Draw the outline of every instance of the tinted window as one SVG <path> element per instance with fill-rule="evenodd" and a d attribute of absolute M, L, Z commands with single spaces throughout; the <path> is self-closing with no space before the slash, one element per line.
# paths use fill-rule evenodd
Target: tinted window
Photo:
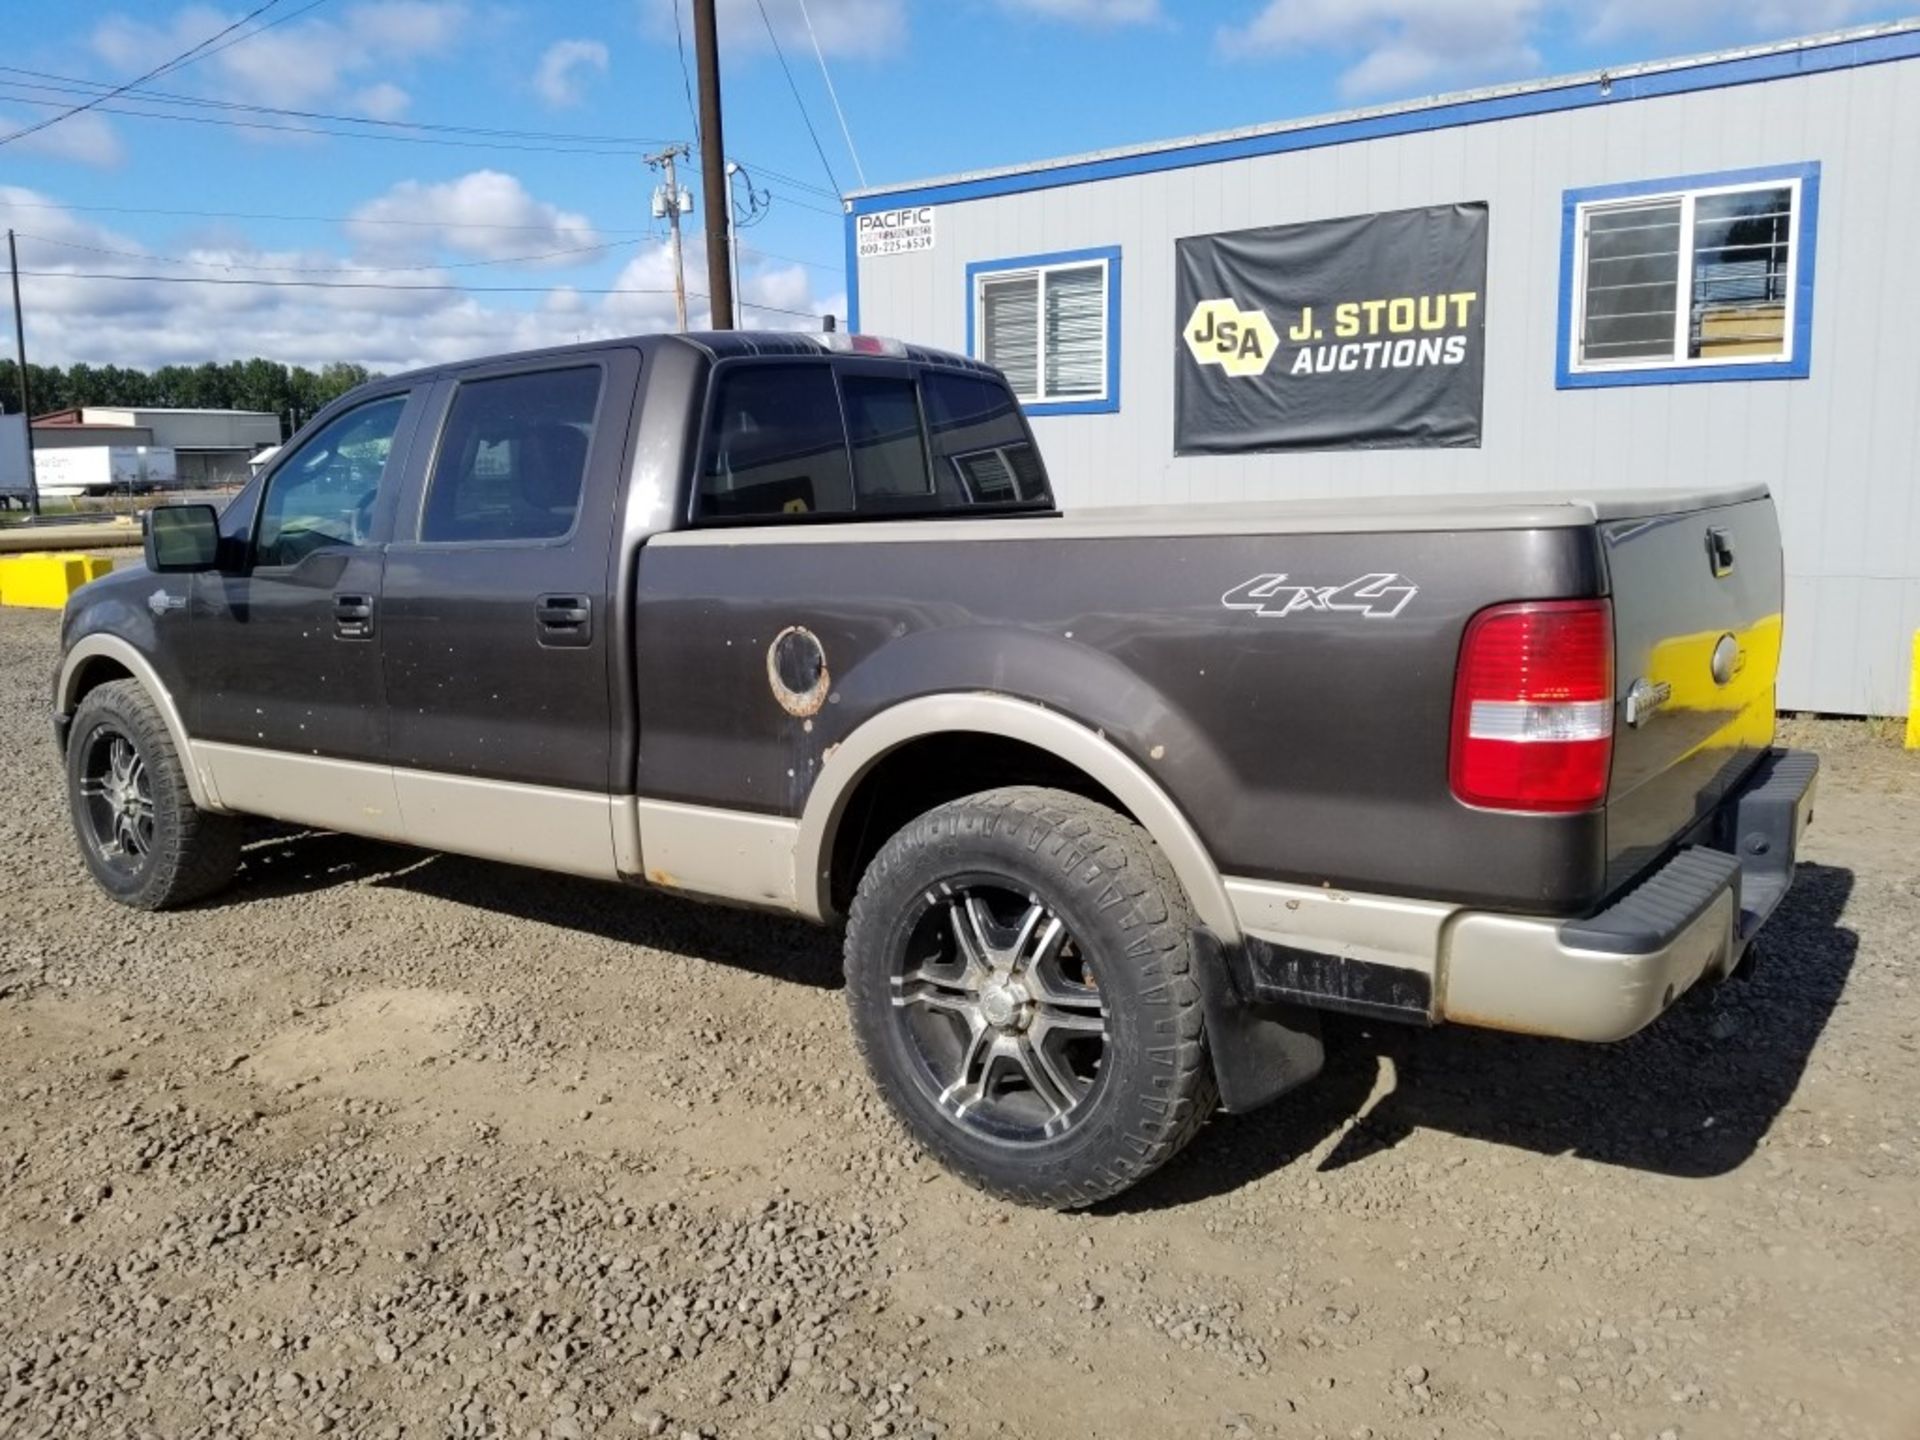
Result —
<path fill-rule="evenodd" d="M 847 512 L 853 508 L 850 470 L 838 399 L 830 366 L 823 364 L 740 365 L 720 372 L 706 443 L 700 485 L 699 513 L 707 518 Z"/>
<path fill-rule="evenodd" d="M 933 490 L 928 466 L 915 383 L 912 379 L 853 374 L 841 377 L 848 435 L 851 445 L 858 508 L 887 508 L 900 501 L 919 501 L 923 509 Z"/>
<path fill-rule="evenodd" d="M 1014 399 L 1004 384 L 976 376 L 929 370 L 923 373 L 922 390 L 943 506 L 1051 502 L 1044 471 Z"/>
<path fill-rule="evenodd" d="M 587 366 L 463 382 L 455 393 L 428 492 L 420 539 L 427 542 L 471 542 L 556 539 L 570 533 L 580 502 L 601 382 L 600 368 Z"/>
<path fill-rule="evenodd" d="M 407 397 L 403 394 L 368 402 L 334 419 L 274 472 L 264 498 L 255 549 L 255 563 L 262 566 L 292 565 L 321 548 L 357 548 L 369 542 L 377 496 Z"/>

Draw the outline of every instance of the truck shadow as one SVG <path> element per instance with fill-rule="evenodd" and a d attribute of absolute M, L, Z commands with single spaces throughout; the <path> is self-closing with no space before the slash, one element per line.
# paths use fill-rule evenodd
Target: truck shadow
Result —
<path fill-rule="evenodd" d="M 240 887 L 214 904 L 241 904 L 359 881 L 433 897 L 497 914 L 736 968 L 779 981 L 817 988 L 837 988 L 843 983 L 839 944 L 831 933 L 800 921 L 695 902 L 675 895 L 324 832 L 298 831 L 275 826 L 263 829 L 245 852 L 246 870 Z"/>
<path fill-rule="evenodd" d="M 1328 1016 L 1326 1069 L 1316 1082 L 1252 1115 L 1216 1117 L 1180 1159 L 1106 1208 L 1119 1211 L 1174 1207 L 1241 1187 L 1304 1157 L 1339 1135 L 1316 1169 L 1328 1173 L 1392 1150 L 1422 1128 L 1553 1155 L 1563 1154 L 1684 1179 L 1726 1174 L 1749 1158 L 1791 1098 L 1855 964 L 1859 938 L 1839 923 L 1854 884 L 1851 870 L 1802 863 L 1793 888 L 1767 927 L 1751 977 L 1694 990 L 1645 1032 L 1605 1047 L 1445 1026 L 1432 1032 Z"/>
<path fill-rule="evenodd" d="M 1254 1114 L 1215 1117 L 1185 1153 L 1145 1182 L 1100 1208 L 1110 1214 L 1174 1208 L 1242 1188 L 1320 1151 L 1335 1136 L 1316 1169 L 1329 1173 L 1394 1149 L 1422 1129 L 1689 1179 L 1722 1174 L 1745 1162 L 1789 1102 L 1855 964 L 1859 938 L 1840 923 L 1855 881 L 1850 870 L 1802 863 L 1793 888 L 1769 924 L 1751 977 L 1695 990 L 1639 1036 L 1604 1047 L 1446 1026 L 1431 1031 L 1327 1015 L 1327 1067 L 1315 1081 Z M 730 910 L 676 896 L 319 832 L 270 831 L 248 850 L 246 879 L 222 904 L 239 904 L 356 881 L 394 887 L 507 916 L 729 966 L 785 983 L 828 989 L 842 985 L 839 945 L 834 933 L 778 916 Z"/>

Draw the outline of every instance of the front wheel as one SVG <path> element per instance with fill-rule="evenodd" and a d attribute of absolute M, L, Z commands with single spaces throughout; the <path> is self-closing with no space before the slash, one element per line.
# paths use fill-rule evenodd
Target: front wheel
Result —
<path fill-rule="evenodd" d="M 137 680 L 119 680 L 96 687 L 80 704 L 70 730 L 66 760 L 71 813 L 82 856 L 95 880 L 112 898 L 137 909 L 160 910 L 189 903 L 224 887 L 239 866 L 239 819 L 200 810 L 193 804 L 182 763 L 157 707 Z"/>
<path fill-rule="evenodd" d="M 984 792 L 938 807 L 908 824 L 884 846 L 862 879 L 850 916 L 845 961 L 855 1035 L 878 1088 L 907 1128 L 948 1167 L 977 1187 L 1019 1202 L 1061 1208 L 1087 1206 L 1130 1187 L 1184 1147 L 1217 1101 L 1190 952 L 1193 922 L 1186 898 L 1157 848 L 1136 824 L 1105 807 L 1069 792 L 1021 787 Z"/>

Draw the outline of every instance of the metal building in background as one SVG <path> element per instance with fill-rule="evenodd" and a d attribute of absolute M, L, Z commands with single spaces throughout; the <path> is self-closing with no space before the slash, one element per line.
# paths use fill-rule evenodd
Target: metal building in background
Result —
<path fill-rule="evenodd" d="M 71 448 L 157 448 L 171 453 L 177 485 L 189 488 L 243 484 L 251 475 L 250 461 L 262 448 L 281 443 L 280 418 L 272 412 L 209 408 L 86 406 L 38 415 L 33 422 L 36 448 L 50 452 Z"/>
<path fill-rule="evenodd" d="M 1002 366 L 1024 397 L 1065 505 L 1544 490 L 1570 491 L 1766 482 L 1778 497 L 1786 540 L 1788 623 L 1779 696 L 1783 708 L 1862 714 L 1905 713 L 1912 634 L 1920 625 L 1920 294 L 1908 256 L 1920 225 L 1920 21 L 859 192 L 848 198 L 846 239 L 852 327 L 968 351 Z"/>

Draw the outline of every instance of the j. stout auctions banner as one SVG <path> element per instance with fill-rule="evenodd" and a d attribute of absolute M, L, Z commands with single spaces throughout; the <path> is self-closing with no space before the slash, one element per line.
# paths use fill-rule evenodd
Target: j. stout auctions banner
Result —
<path fill-rule="evenodd" d="M 1482 416 L 1487 205 L 1466 203 L 1180 239 L 1177 246 L 1177 313 L 1183 321 L 1177 365 L 1175 449 L 1181 454 L 1310 449 L 1479 446 Z"/>

